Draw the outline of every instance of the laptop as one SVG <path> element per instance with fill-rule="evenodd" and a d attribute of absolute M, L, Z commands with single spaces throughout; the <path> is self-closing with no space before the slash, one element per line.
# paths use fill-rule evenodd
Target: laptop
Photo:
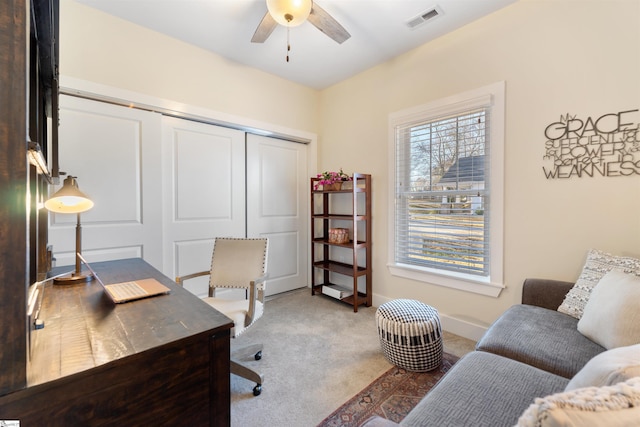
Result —
<path fill-rule="evenodd" d="M 170 293 L 170 289 L 156 280 L 151 278 L 113 284 L 105 285 L 98 275 L 80 253 L 76 254 L 100 284 L 105 290 L 107 295 L 113 302 L 117 304 Z"/>

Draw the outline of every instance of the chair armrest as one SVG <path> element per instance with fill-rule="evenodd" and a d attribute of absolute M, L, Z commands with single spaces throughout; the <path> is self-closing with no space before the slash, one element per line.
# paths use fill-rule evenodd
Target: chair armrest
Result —
<path fill-rule="evenodd" d="M 574 283 L 571 282 L 548 279 L 528 278 L 523 282 L 522 300 L 522 304 L 532 305 L 555 310 L 561 305 L 567 292 L 573 287 Z"/>
<path fill-rule="evenodd" d="M 182 286 L 182 282 L 186 280 L 202 276 L 209 275 L 210 271 L 206 270 L 208 271 L 204 271 L 187 275 L 181 276 L 176 276 L 175 281 L 178 285 Z"/>
<path fill-rule="evenodd" d="M 268 275 L 266 274 L 264 275 L 259 277 L 253 280 L 253 281 L 256 285 L 256 288 L 259 290 L 264 290 L 264 284 L 268 277 Z"/>
<path fill-rule="evenodd" d="M 245 327 L 247 327 L 253 322 L 255 315 L 256 300 L 258 299 L 264 304 L 264 292 L 265 288 L 264 284 L 267 278 L 267 275 L 263 275 L 251 281 L 249 287 L 249 307 L 247 315 L 245 317 Z"/>

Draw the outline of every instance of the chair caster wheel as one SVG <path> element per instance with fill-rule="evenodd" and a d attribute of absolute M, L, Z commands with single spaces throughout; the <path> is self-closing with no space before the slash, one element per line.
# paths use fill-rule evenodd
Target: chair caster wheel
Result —
<path fill-rule="evenodd" d="M 257 384 L 253 389 L 253 394 L 254 396 L 258 396 L 260 395 L 262 391 L 262 387 L 261 384 Z"/>
<path fill-rule="evenodd" d="M 254 356 L 255 360 L 261 360 L 262 356 L 262 351 L 258 351 Z"/>

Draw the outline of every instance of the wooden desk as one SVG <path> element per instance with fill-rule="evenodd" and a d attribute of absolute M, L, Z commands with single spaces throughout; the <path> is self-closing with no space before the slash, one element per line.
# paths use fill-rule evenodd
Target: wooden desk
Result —
<path fill-rule="evenodd" d="M 160 426 L 164 425 L 213 426 L 230 426 L 230 373 L 229 361 L 231 320 L 182 288 L 139 258 L 91 264 L 105 284 L 152 277 L 171 288 L 170 294 L 117 305 L 112 304 L 97 281 L 74 285 L 46 285 L 40 318 L 45 322 L 45 328 L 33 331 L 27 388 L 0 397 L 0 419 L 16 419 L 21 421 L 21 427 L 40 426 Z"/>

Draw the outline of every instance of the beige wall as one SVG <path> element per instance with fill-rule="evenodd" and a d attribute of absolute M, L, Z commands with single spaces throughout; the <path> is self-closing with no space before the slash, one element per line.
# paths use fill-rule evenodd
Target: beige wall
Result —
<path fill-rule="evenodd" d="M 618 111 L 640 108 L 640 4 L 637 0 L 619 1 L 556 1 L 523 0 L 499 12 L 352 78 L 322 92 L 318 163 L 320 169 L 344 168 L 374 174 L 374 294 L 384 298 L 412 297 L 434 305 L 444 314 L 479 325 L 487 325 L 508 307 L 520 301 L 522 279 L 533 276 L 571 280 L 577 279 L 588 248 L 594 247 L 618 254 L 640 256 L 640 176 L 547 180 L 542 172 L 546 126 L 568 112 L 584 119 Z M 388 114 L 498 81 L 506 81 L 505 194 L 505 289 L 498 299 L 481 296 L 390 276 L 387 268 L 388 198 Z M 635 113 L 635 123 L 640 122 L 640 115 Z"/>
<path fill-rule="evenodd" d="M 317 133 L 318 103 L 319 92 L 306 87 L 225 59 L 217 55 L 70 0 L 61 0 L 60 23 L 60 72 L 63 77 L 69 77 L 156 97 L 231 115 L 313 133 Z"/>
<path fill-rule="evenodd" d="M 593 247 L 619 254 L 640 256 L 640 176 L 629 177 L 546 180 L 542 172 L 546 126 L 568 112 L 583 118 L 640 107 L 640 1 L 523 0 L 503 10 L 321 92 L 230 62 L 207 52 L 67 0 L 61 0 L 61 74 L 67 76 L 318 134 L 318 170 L 343 169 L 374 174 L 374 301 L 402 297 L 416 298 L 436 306 L 445 316 L 485 327 L 510 305 L 519 302 L 522 279 L 532 276 L 576 280 L 588 248 Z M 498 298 L 486 297 L 390 276 L 387 269 L 388 197 L 387 122 L 390 113 L 499 81 L 506 81 L 505 283 L 507 287 Z"/>

